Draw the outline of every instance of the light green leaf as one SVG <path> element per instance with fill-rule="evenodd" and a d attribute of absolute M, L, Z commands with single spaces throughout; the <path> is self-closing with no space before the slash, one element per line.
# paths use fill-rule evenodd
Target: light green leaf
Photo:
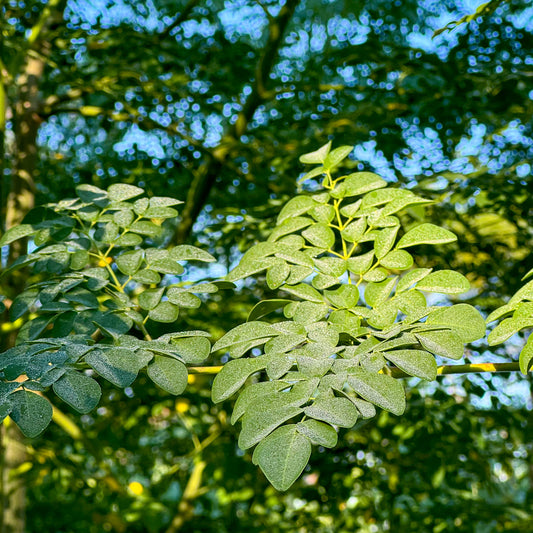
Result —
<path fill-rule="evenodd" d="M 321 147 L 317 150 L 300 156 L 299 160 L 301 163 L 314 164 L 322 164 L 325 160 L 329 153 L 331 148 L 331 141 Z"/>
<path fill-rule="evenodd" d="M 128 275 L 132 276 L 138 271 L 143 260 L 143 254 L 142 250 L 137 250 L 133 251 L 129 251 L 122 254 L 115 259 L 117 266 L 122 273 Z"/>
<path fill-rule="evenodd" d="M 340 185 L 344 185 L 345 196 L 349 197 L 363 194 L 376 189 L 382 188 L 387 186 L 387 182 L 376 174 L 369 172 L 358 172 L 349 175 Z"/>
<path fill-rule="evenodd" d="M 445 294 L 461 294 L 470 290 L 470 283 L 466 277 L 459 273 L 451 270 L 440 270 L 429 274 L 422 280 L 418 282 L 416 289 L 429 292 L 437 292 Z"/>
<path fill-rule="evenodd" d="M 178 215 L 178 211 L 170 207 L 153 207 L 151 206 L 145 211 L 143 216 L 146 218 L 157 219 L 165 219 L 176 218 Z"/>
<path fill-rule="evenodd" d="M 136 272 L 132 277 L 133 281 L 145 284 L 156 284 L 161 282 L 161 277 L 158 273 L 148 269 L 144 269 Z"/>
<path fill-rule="evenodd" d="M 68 371 L 60 379 L 53 384 L 53 389 L 56 394 L 80 413 L 89 413 L 98 403 L 101 396 L 101 389 L 98 383 L 94 379 L 79 372 L 72 371 Z"/>
<path fill-rule="evenodd" d="M 268 239 L 268 243 L 273 243 L 282 237 L 286 235 L 291 234 L 313 224 L 313 220 L 309 218 L 305 217 L 297 216 L 299 217 L 292 217 L 287 220 L 273 230 Z"/>
<path fill-rule="evenodd" d="M 468 304 L 458 304 L 450 307 L 445 307 L 432 312 L 428 317 L 426 321 L 426 325 L 437 325 L 449 328 L 456 333 L 463 343 L 470 342 L 482 338 L 485 334 L 486 329 L 484 320 L 478 311 Z"/>
<path fill-rule="evenodd" d="M 375 241 L 374 250 L 377 258 L 381 259 L 386 256 L 393 246 L 395 241 L 399 226 L 389 227 L 379 230 L 376 236 Z"/>
<path fill-rule="evenodd" d="M 437 375 L 437 364 L 435 358 L 428 352 L 420 350 L 394 350 L 381 352 L 383 356 L 409 375 L 421 378 L 430 381 L 435 380 Z"/>
<path fill-rule="evenodd" d="M 283 260 L 279 259 L 279 260 L 267 269 L 266 278 L 267 285 L 271 289 L 275 289 L 279 287 L 283 284 L 290 274 L 291 269 L 289 265 Z"/>
<path fill-rule="evenodd" d="M 313 444 L 326 447 L 327 448 L 332 448 L 336 446 L 338 438 L 337 432 L 330 425 L 316 420 L 310 419 L 299 423 L 296 425 L 298 432 L 310 439 Z"/>
<path fill-rule="evenodd" d="M 486 322 L 489 323 L 498 319 L 502 317 L 507 314 L 514 312 L 519 304 L 517 301 L 516 303 L 512 304 L 506 304 L 498 308 L 488 315 Z"/>
<path fill-rule="evenodd" d="M 525 318 L 518 318 L 513 317 L 502 320 L 489 335 L 488 338 L 489 345 L 496 345 L 502 343 L 516 333 L 517 333 L 523 329 L 533 327 L 533 317 Z"/>
<path fill-rule="evenodd" d="M 249 322 L 257 320 L 283 307 L 291 302 L 291 300 L 285 299 L 273 299 L 269 300 L 265 300 L 260 302 L 253 307 L 248 317 L 247 321 Z"/>
<path fill-rule="evenodd" d="M 302 232 L 302 236 L 307 240 L 314 246 L 326 249 L 330 248 L 334 245 L 335 241 L 335 235 L 331 228 L 329 228 L 326 224 L 320 223 L 315 223 L 306 229 Z"/>
<path fill-rule="evenodd" d="M 135 351 L 129 349 L 113 347 L 104 351 L 97 349 L 91 351 L 85 357 L 85 362 L 104 378 L 119 387 L 126 387 L 132 384 L 137 376 L 139 370 L 147 365 L 153 357 L 153 353 L 141 350 Z"/>
<path fill-rule="evenodd" d="M 167 258 L 153 260 L 148 264 L 147 268 L 156 272 L 163 274 L 177 275 L 182 274 L 184 270 L 183 266 L 179 263 L 171 259 Z"/>
<path fill-rule="evenodd" d="M 122 209 L 119 211 L 115 212 L 113 216 L 113 220 L 119 227 L 126 228 L 133 223 L 135 217 L 134 212 L 130 209 Z"/>
<path fill-rule="evenodd" d="M 397 294 L 407 290 L 410 286 L 425 278 L 429 274 L 432 272 L 432 269 L 424 268 L 416 268 L 404 274 L 400 279 L 397 286 L 396 291 Z"/>
<path fill-rule="evenodd" d="M 527 341 L 520 354 L 519 363 L 521 372 L 524 374 L 527 374 L 532 364 L 533 360 L 533 335 L 530 335 Z"/>
<path fill-rule="evenodd" d="M 335 216 L 335 211 L 334 207 L 328 204 L 323 205 L 318 205 L 310 210 L 309 213 L 317 222 L 329 224 L 333 220 Z"/>
<path fill-rule="evenodd" d="M 398 249 L 421 244 L 442 244 L 454 242 L 458 239 L 452 232 L 438 226 L 428 223 L 424 223 L 410 230 L 404 235 L 401 238 L 397 245 Z"/>
<path fill-rule="evenodd" d="M 154 308 L 149 311 L 149 318 L 157 322 L 164 323 L 171 323 L 176 321 L 178 317 L 179 313 L 179 308 L 168 301 L 162 301 Z"/>
<path fill-rule="evenodd" d="M 354 307 L 357 305 L 359 298 L 359 289 L 354 285 L 348 285 L 346 284 L 334 290 L 326 290 L 324 293 L 330 303 L 340 309 L 349 309 Z"/>
<path fill-rule="evenodd" d="M 238 280 L 258 273 L 268 268 L 276 263 L 276 258 L 270 257 L 265 257 L 261 259 L 251 259 L 245 260 L 244 256 L 239 264 L 225 276 L 227 281 L 233 282 Z"/>
<path fill-rule="evenodd" d="M 306 181 L 319 175 L 324 174 L 325 170 L 323 166 L 321 166 L 313 169 L 305 174 L 300 178 L 298 179 L 297 183 L 300 184 Z"/>
<path fill-rule="evenodd" d="M 232 345 L 257 339 L 277 336 L 279 333 L 272 325 L 258 321 L 252 321 L 239 325 L 228 332 L 215 343 L 213 347 L 213 351 L 224 349 L 231 347 Z"/>
<path fill-rule="evenodd" d="M 434 201 L 413 195 L 393 199 L 389 204 L 384 207 L 383 212 L 383 216 L 387 216 L 398 212 L 411 205 L 419 205 L 430 204 Z"/>
<path fill-rule="evenodd" d="M 347 266 L 346 261 L 340 258 L 332 257 L 323 257 L 319 259 L 314 259 L 314 263 L 317 268 L 323 273 L 331 276 L 338 277 L 342 276 L 346 270 Z"/>
<path fill-rule="evenodd" d="M 509 305 L 513 305 L 525 299 L 529 300 L 533 300 L 533 280 L 531 280 L 518 290 L 508 302 Z"/>
<path fill-rule="evenodd" d="M 134 247 L 139 245 L 143 243 L 143 238 L 139 235 L 131 233 L 125 233 L 118 238 L 115 242 L 115 246 L 126 247 Z"/>
<path fill-rule="evenodd" d="M 347 225 L 341 232 L 342 237 L 348 242 L 352 243 L 359 242 L 365 231 L 367 227 L 366 218 L 362 217 L 357 220 Z"/>
<path fill-rule="evenodd" d="M 90 260 L 88 251 L 83 250 L 77 250 L 71 255 L 70 266 L 71 270 L 80 270 L 84 268 L 88 265 Z"/>
<path fill-rule="evenodd" d="M 317 205 L 317 203 L 309 196 L 296 196 L 289 200 L 284 206 L 278 216 L 277 221 L 277 225 L 281 224 L 286 220 L 292 217 L 298 216 L 305 213 Z"/>
<path fill-rule="evenodd" d="M 287 249 L 276 253 L 276 257 L 283 260 L 287 261 L 290 263 L 310 268 L 312 269 L 314 265 L 313 261 L 311 257 L 305 253 L 299 251 Z"/>
<path fill-rule="evenodd" d="M 288 490 L 301 474 L 309 460 L 311 452 L 311 444 L 308 438 L 296 430 L 296 425 L 292 424 L 279 428 L 261 442 L 253 453 L 253 462 L 259 466 L 275 489 L 282 491 Z"/>
<path fill-rule="evenodd" d="M 173 260 L 178 261 L 187 261 L 194 260 L 192 261 L 212 262 L 217 261 L 212 255 L 205 251 L 197 247 L 190 245 L 178 245 L 170 250 L 170 256 Z"/>
<path fill-rule="evenodd" d="M 340 146 L 329 153 L 325 159 L 323 163 L 325 169 L 330 170 L 334 169 L 353 151 L 354 147 L 352 146 Z"/>
<path fill-rule="evenodd" d="M 187 385 L 188 374 L 185 365 L 176 359 L 155 354 L 153 362 L 147 367 L 147 374 L 153 382 L 164 390 L 172 394 L 177 395 L 181 394 L 185 389 Z"/>
<path fill-rule="evenodd" d="M 355 274 L 361 275 L 367 272 L 370 268 L 372 264 L 374 257 L 374 251 L 372 250 L 364 254 L 354 257 L 347 259 L 347 267 L 349 271 Z"/>
<path fill-rule="evenodd" d="M 254 373 L 264 369 L 269 361 L 268 357 L 262 356 L 255 358 L 236 359 L 228 362 L 223 366 L 221 370 L 216 376 L 213 382 L 211 393 L 213 402 L 219 403 L 229 398 L 242 387 L 248 378 Z"/>
<path fill-rule="evenodd" d="M 405 393 L 403 387 L 399 381 L 389 376 L 370 372 L 362 368 L 354 368 L 348 376 L 348 382 L 355 392 L 368 401 L 396 415 L 401 415 L 405 410 Z"/>
<path fill-rule="evenodd" d="M 4 234 L 0 240 L 0 247 L 7 245 L 19 239 L 30 236 L 37 232 L 37 230 L 33 228 L 33 226 L 29 224 L 20 224 L 7 230 Z"/>
<path fill-rule="evenodd" d="M 358 417 L 358 411 L 352 402 L 345 398 L 334 397 L 315 400 L 311 406 L 304 408 L 304 412 L 308 417 L 342 427 L 350 428 L 354 426 Z"/>
<path fill-rule="evenodd" d="M 44 398 L 34 393 L 22 390 L 14 391 L 9 397 L 12 408 L 10 415 L 12 419 L 19 427 L 25 436 L 31 438 L 35 438 L 46 429 L 52 419 L 53 410 L 51 404 Z"/>
<path fill-rule="evenodd" d="M 124 184 L 113 184 L 107 188 L 107 192 L 109 199 L 113 202 L 119 202 L 131 199 L 140 195 L 144 193 L 144 190 L 138 187 L 132 185 Z"/>
<path fill-rule="evenodd" d="M 140 198 L 133 203 L 134 210 L 137 215 L 143 215 L 149 207 L 151 201 L 147 198 Z"/>
<path fill-rule="evenodd" d="M 288 286 L 286 285 L 282 287 L 283 290 L 300 298 L 307 301 L 312 302 L 319 303 L 323 303 L 323 298 L 321 294 L 315 289 L 309 285 L 305 283 L 301 283 L 293 286 Z"/>
<path fill-rule="evenodd" d="M 424 348 L 434 354 L 456 360 L 463 358 L 464 348 L 464 344 L 457 334 L 450 330 L 437 330 L 435 331 L 415 331 L 416 337 Z"/>
<path fill-rule="evenodd" d="M 413 263 L 413 257 L 409 253 L 404 250 L 393 250 L 383 257 L 380 262 L 382 266 L 389 269 L 406 270 L 412 267 Z"/>
<path fill-rule="evenodd" d="M 364 295 L 367 305 L 372 307 L 376 307 L 386 301 L 391 293 L 397 278 L 393 278 L 389 278 L 381 282 L 375 283 L 370 283 L 366 286 Z"/>
<path fill-rule="evenodd" d="M 169 197 L 163 197 L 155 196 L 149 199 L 150 207 L 168 207 L 183 204 L 183 202 L 179 200 Z"/>
<path fill-rule="evenodd" d="M 363 280 L 369 282 L 380 282 L 385 280 L 388 276 L 388 271 L 381 267 L 377 267 L 379 268 L 372 269 L 367 272 L 363 274 Z"/>

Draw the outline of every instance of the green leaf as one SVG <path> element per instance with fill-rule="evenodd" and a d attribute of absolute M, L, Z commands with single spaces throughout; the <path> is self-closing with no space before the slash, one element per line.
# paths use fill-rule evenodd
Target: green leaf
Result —
<path fill-rule="evenodd" d="M 350 428 L 354 426 L 358 417 L 358 411 L 352 402 L 345 398 L 334 397 L 315 400 L 311 406 L 304 408 L 304 412 L 308 417 L 342 427 Z"/>
<path fill-rule="evenodd" d="M 309 460 L 311 452 L 311 444 L 308 438 L 297 431 L 296 425 L 292 424 L 277 429 L 259 444 L 253 454 L 253 462 L 259 466 L 275 489 L 282 491 L 288 490 L 301 474 Z"/>
<path fill-rule="evenodd" d="M 525 299 L 533 300 L 533 279 L 519 289 L 508 302 L 509 305 L 513 305 Z"/>
<path fill-rule="evenodd" d="M 396 288 L 396 294 L 400 293 L 407 290 L 410 286 L 418 282 L 423 279 L 432 272 L 432 269 L 424 268 L 416 268 L 404 274 L 400 279 Z"/>
<path fill-rule="evenodd" d="M 39 294 L 39 290 L 35 289 L 28 289 L 17 296 L 13 301 L 9 311 L 10 320 L 13 322 L 27 313 L 37 300 Z"/>
<path fill-rule="evenodd" d="M 242 387 L 248 378 L 257 371 L 265 369 L 268 362 L 268 358 L 264 356 L 254 358 L 249 358 L 232 360 L 225 364 L 215 378 L 212 387 L 212 399 L 214 403 L 219 403 L 229 398 Z"/>
<path fill-rule="evenodd" d="M 186 389 L 188 376 L 187 370 L 184 364 L 175 359 L 159 355 L 155 355 L 152 363 L 150 363 L 147 369 L 147 374 L 153 382 L 164 390 L 175 395 L 179 395 Z"/>
<path fill-rule="evenodd" d="M 250 406 L 254 409 L 254 405 L 258 405 L 264 398 L 267 398 L 283 389 L 287 388 L 287 384 L 279 381 L 268 381 L 250 384 L 241 391 L 234 406 L 231 421 L 233 425 L 243 416 Z"/>
<path fill-rule="evenodd" d="M 514 312 L 519 304 L 519 302 L 515 302 L 514 304 L 506 304 L 498 308 L 488 315 L 486 319 L 487 324 L 500 318 L 507 314 Z"/>
<path fill-rule="evenodd" d="M 275 289 L 283 284 L 290 274 L 291 269 L 289 265 L 284 261 L 280 259 L 279 261 L 275 263 L 267 269 L 266 278 L 267 285 L 271 289 Z"/>
<path fill-rule="evenodd" d="M 306 436 L 313 444 L 326 447 L 327 448 L 332 448 L 336 446 L 338 439 L 338 435 L 334 428 L 327 424 L 316 420 L 310 419 L 297 423 L 297 428 L 298 432 Z"/>
<path fill-rule="evenodd" d="M 454 242 L 458 239 L 452 232 L 438 226 L 428 223 L 424 223 L 410 230 L 404 235 L 401 238 L 397 245 L 398 249 L 421 244 L 442 244 Z"/>
<path fill-rule="evenodd" d="M 180 291 L 175 291 L 174 292 L 172 288 L 167 291 L 168 300 L 172 303 L 180 307 L 194 309 L 200 307 L 202 302 L 200 298 L 188 292 Z"/>
<path fill-rule="evenodd" d="M 317 205 L 317 201 L 316 203 L 310 196 L 296 196 L 288 201 L 284 206 L 280 212 L 277 219 L 277 225 L 281 224 L 286 220 L 293 217 L 298 216 L 305 213 Z"/>
<path fill-rule="evenodd" d="M 409 253 L 404 250 L 393 250 L 383 257 L 380 262 L 382 266 L 389 269 L 406 270 L 410 268 L 413 264 L 413 257 Z"/>
<path fill-rule="evenodd" d="M 265 300 L 258 303 L 253 307 L 248 317 L 247 321 L 249 322 L 257 320 L 283 307 L 291 302 L 291 300 L 285 299 L 273 299 L 269 300 Z"/>
<path fill-rule="evenodd" d="M 153 238 L 160 236 L 162 232 L 162 228 L 154 223 L 147 221 L 137 221 L 130 227 L 130 231 L 138 234 L 147 236 Z"/>
<path fill-rule="evenodd" d="M 276 258 L 287 261 L 296 265 L 307 267 L 312 269 L 314 265 L 313 261 L 311 257 L 305 253 L 299 251 L 293 250 L 284 250 L 276 253 Z"/>
<path fill-rule="evenodd" d="M 173 338 L 171 342 L 171 346 L 186 363 L 193 364 L 200 364 L 208 358 L 211 351 L 211 344 L 207 337 L 195 337 Z"/>
<path fill-rule="evenodd" d="M 349 175 L 340 185 L 344 185 L 345 196 L 349 197 L 363 194 L 376 189 L 382 188 L 387 186 L 387 182 L 376 174 L 369 172 L 358 172 Z"/>
<path fill-rule="evenodd" d="M 359 289 L 354 285 L 342 285 L 337 289 L 324 291 L 325 296 L 332 305 L 340 309 L 347 309 L 355 307 L 357 305 L 359 298 Z"/>
<path fill-rule="evenodd" d="M 46 429 L 52 419 L 53 410 L 51 404 L 44 398 L 34 393 L 22 390 L 19 390 L 12 393 L 9 397 L 11 402 L 12 408 L 10 416 L 19 427 L 25 436 L 31 438 L 35 438 Z"/>
<path fill-rule="evenodd" d="M 455 332 L 462 342 L 470 342 L 482 338 L 485 334 L 486 329 L 484 320 L 478 311 L 468 304 L 458 304 L 450 307 L 445 307 L 432 312 L 428 317 L 426 321 L 426 325 L 439 325 L 450 329 Z"/>
<path fill-rule="evenodd" d="M 242 430 L 239 436 L 239 447 L 242 450 L 247 450 L 262 440 L 284 422 L 303 412 L 300 406 L 307 402 L 317 387 L 319 380 L 316 378 L 308 381 L 300 382 L 293 386 L 289 392 L 282 392 L 261 398 L 261 403 L 254 403 L 246 412 L 242 420 Z"/>
<path fill-rule="evenodd" d="M 348 376 L 348 382 L 355 392 L 364 399 L 396 415 L 401 415 L 405 410 L 405 393 L 403 387 L 399 381 L 387 375 L 370 372 L 362 368 L 356 368 L 352 370 Z"/>
<path fill-rule="evenodd" d="M 20 224 L 7 230 L 4 234 L 0 240 L 0 247 L 7 245 L 19 239 L 30 236 L 38 231 L 32 225 L 28 224 Z"/>
<path fill-rule="evenodd" d="M 90 260 L 89 253 L 85 250 L 77 250 L 71 255 L 70 266 L 71 270 L 80 270 L 84 268 L 88 265 Z"/>
<path fill-rule="evenodd" d="M 342 146 L 333 150 L 328 154 L 323 163 L 325 169 L 330 170 L 335 168 L 353 151 L 354 147 L 352 146 Z"/>
<path fill-rule="evenodd" d="M 501 321 L 488 336 L 489 345 L 496 345 L 502 343 L 516 333 L 525 328 L 533 327 L 533 317 L 525 318 L 517 318 L 513 317 L 511 318 L 507 318 Z"/>
<path fill-rule="evenodd" d="M 257 321 L 252 321 L 239 325 L 228 332 L 215 343 L 212 350 L 215 351 L 228 348 L 236 344 L 262 338 L 267 338 L 279 335 L 279 333 L 272 325 Z"/>
<path fill-rule="evenodd" d="M 329 228 L 326 224 L 320 223 L 315 223 L 306 229 L 302 232 L 302 236 L 306 239 L 313 245 L 318 247 L 327 249 L 332 247 L 335 242 L 335 235 L 331 228 Z"/>
<path fill-rule="evenodd" d="M 134 251 L 129 251 L 122 254 L 115 259 L 117 266 L 122 273 L 132 277 L 139 269 L 143 260 L 143 254 L 142 250 L 136 250 Z"/>
<path fill-rule="evenodd" d="M 167 300 L 159 303 L 156 307 L 150 310 L 148 315 L 151 320 L 162 323 L 171 323 L 176 321 L 178 317 L 179 313 L 179 308 Z"/>
<path fill-rule="evenodd" d="M 457 334 L 450 330 L 438 330 L 434 331 L 414 331 L 416 337 L 424 348 L 434 354 L 456 360 L 463 358 L 464 349 L 464 345 L 461 339 Z"/>
<path fill-rule="evenodd" d="M 146 211 L 149 207 L 151 201 L 147 198 L 141 198 L 137 200 L 136 200 L 133 205 L 135 213 L 142 216 Z"/>
<path fill-rule="evenodd" d="M 331 141 L 321 147 L 317 150 L 300 156 L 299 160 L 301 163 L 314 164 L 319 164 L 323 163 L 328 155 L 331 148 Z"/>
<path fill-rule="evenodd" d="M 119 202 L 131 199 L 140 195 L 144 193 L 144 190 L 138 187 L 126 184 L 113 184 L 107 188 L 107 192 L 109 199 L 113 202 Z"/>
<path fill-rule="evenodd" d="M 335 217 L 335 211 L 334 207 L 328 204 L 323 205 L 317 205 L 308 212 L 318 222 L 329 224 Z"/>
<path fill-rule="evenodd" d="M 288 286 L 286 285 L 282 287 L 283 290 L 300 298 L 307 301 L 318 303 L 323 303 L 323 298 L 321 294 L 315 289 L 309 285 L 305 283 L 301 283 L 293 286 Z"/>
<path fill-rule="evenodd" d="M 85 361 L 101 376 L 119 387 L 126 387 L 132 384 L 136 378 L 139 370 L 147 365 L 153 357 L 153 353 L 141 350 L 135 351 L 129 349 L 113 347 L 105 350 L 96 349 L 88 353 L 85 357 Z"/>
<path fill-rule="evenodd" d="M 291 234 L 313 224 L 313 220 L 309 218 L 305 217 L 297 216 L 299 217 L 292 217 L 276 227 L 269 236 L 268 241 L 269 243 L 273 243 L 282 237 L 286 235 Z"/>
<path fill-rule="evenodd" d="M 106 203 L 108 196 L 107 192 L 95 186 L 88 184 L 83 184 L 76 187 L 76 193 L 83 202 L 88 203 L 94 203 L 103 205 L 104 201 Z"/>
<path fill-rule="evenodd" d="M 98 383 L 94 379 L 79 372 L 71 371 L 67 371 L 60 379 L 53 384 L 53 390 L 60 398 L 79 412 L 84 414 L 90 412 L 99 402 L 101 395 L 101 389 Z"/>
<path fill-rule="evenodd" d="M 362 217 L 356 221 L 352 222 L 345 227 L 341 232 L 342 237 L 348 242 L 353 243 L 357 243 L 362 237 L 367 227 L 366 218 Z"/>
<path fill-rule="evenodd" d="M 151 310 L 155 308 L 160 302 L 164 292 L 164 288 L 157 288 L 153 289 L 146 289 L 138 296 L 140 308 L 147 310 Z"/>
<path fill-rule="evenodd" d="M 194 260 L 192 261 L 212 262 L 217 261 L 212 255 L 205 251 L 197 247 L 190 245 L 180 245 L 176 246 L 170 250 L 170 256 L 173 260 L 178 261 L 187 261 Z"/>
<path fill-rule="evenodd" d="M 325 173 L 325 170 L 323 166 L 321 166 L 313 169 L 305 174 L 300 178 L 297 181 L 298 185 L 312 178 Z"/>
<path fill-rule="evenodd" d="M 325 257 L 318 259 L 314 259 L 314 263 L 317 268 L 323 273 L 337 278 L 341 276 L 346 272 L 347 266 L 346 261 L 340 258 L 332 257 Z"/>
<path fill-rule="evenodd" d="M 306 301 L 302 302 L 298 302 L 293 317 L 294 322 L 304 325 L 311 324 L 320 320 L 325 317 L 329 310 L 329 308 L 326 304 L 322 304 Z"/>
<path fill-rule="evenodd" d="M 165 219 L 176 218 L 178 215 L 178 211 L 170 207 L 149 207 L 144 213 L 144 218 L 161 219 Z"/>
<path fill-rule="evenodd" d="M 519 361 L 520 369 L 523 374 L 527 374 L 532 364 L 533 360 L 533 335 L 530 335 L 527 342 L 521 351 Z"/>
<path fill-rule="evenodd" d="M 155 196 L 149 199 L 150 207 L 168 207 L 183 204 L 183 202 L 179 200 L 169 197 L 163 197 Z"/>
<path fill-rule="evenodd" d="M 459 273 L 451 270 L 440 270 L 429 274 L 422 280 L 418 282 L 416 289 L 429 292 L 437 292 L 445 294 L 461 294 L 470 290 L 470 283 L 466 277 Z"/>
<path fill-rule="evenodd" d="M 171 259 L 164 258 L 162 259 L 157 259 L 150 262 L 147 266 L 149 269 L 162 274 L 178 275 L 183 273 L 184 269 L 181 264 Z"/>
<path fill-rule="evenodd" d="M 435 380 L 437 375 L 437 364 L 435 358 L 428 352 L 420 350 L 411 350 L 394 350 L 381 352 L 383 356 L 409 375 L 421 378 L 430 381 Z"/>
<path fill-rule="evenodd" d="M 115 241 L 115 245 L 121 247 L 134 247 L 142 244 L 143 238 L 139 235 L 131 233 L 127 233 L 122 235 Z"/>
<path fill-rule="evenodd" d="M 397 231 L 398 233 L 399 225 L 394 227 L 386 228 L 379 230 L 376 236 L 374 248 L 375 254 L 378 259 L 385 257 L 392 248 L 396 239 Z"/>
<path fill-rule="evenodd" d="M 119 227 L 126 228 L 130 226 L 133 223 L 135 216 L 134 212 L 130 209 L 122 209 L 119 211 L 115 212 L 113 216 L 113 220 Z"/>
<path fill-rule="evenodd" d="M 140 270 L 135 273 L 132 277 L 133 281 L 145 284 L 157 284 L 161 282 L 161 277 L 158 273 L 148 269 L 143 269 L 145 270 Z"/>
<path fill-rule="evenodd" d="M 370 283 L 366 286 L 364 295 L 366 303 L 371 307 L 376 307 L 381 304 L 387 300 L 395 284 L 396 278 L 388 278 L 382 282 L 374 283 Z"/>
<path fill-rule="evenodd" d="M 370 268 L 372 264 L 374 257 L 374 251 L 372 250 L 364 254 L 354 257 L 347 259 L 347 267 L 349 271 L 355 274 L 361 275 L 367 272 Z"/>
<path fill-rule="evenodd" d="M 232 282 L 258 273 L 268 268 L 276 263 L 276 258 L 270 257 L 266 257 L 262 259 L 247 259 L 246 261 L 244 256 L 239 265 L 238 265 L 226 275 L 226 280 Z"/>

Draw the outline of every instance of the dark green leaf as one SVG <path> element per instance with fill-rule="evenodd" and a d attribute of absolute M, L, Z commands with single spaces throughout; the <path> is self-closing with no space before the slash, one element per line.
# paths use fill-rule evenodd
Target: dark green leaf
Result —
<path fill-rule="evenodd" d="M 20 390 L 14 392 L 9 396 L 12 409 L 10 415 L 13 420 L 19 427 L 24 435 L 30 438 L 36 437 L 46 429 L 52 418 L 53 410 L 51 404 L 44 398 L 34 393 Z"/>
<path fill-rule="evenodd" d="M 100 387 L 96 381 L 90 377 L 78 372 L 72 371 L 67 371 L 62 377 L 53 384 L 53 389 L 56 394 L 80 413 L 89 413 L 98 403 L 101 396 L 101 391 Z"/>
<path fill-rule="evenodd" d="M 171 323 L 176 321 L 178 317 L 179 313 L 179 308 L 168 301 L 161 302 L 154 308 L 149 311 L 149 318 L 157 322 L 166 323 Z"/>
<path fill-rule="evenodd" d="M 187 385 L 188 374 L 185 365 L 178 360 L 158 355 L 155 355 L 152 363 L 150 363 L 147 369 L 147 373 L 151 380 L 163 389 L 171 394 L 178 395 L 184 391 Z"/>
<path fill-rule="evenodd" d="M 332 397 L 334 398 L 320 398 L 314 401 L 311 406 L 304 408 L 304 412 L 308 417 L 342 427 L 351 428 L 356 423 L 358 416 L 358 412 L 353 403 L 345 398 Z"/>

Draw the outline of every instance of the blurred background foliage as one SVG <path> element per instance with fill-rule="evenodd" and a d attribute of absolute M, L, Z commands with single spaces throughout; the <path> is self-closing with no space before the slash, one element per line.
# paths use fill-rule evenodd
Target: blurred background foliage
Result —
<path fill-rule="evenodd" d="M 419 216 L 449 227 L 460 236 L 457 245 L 420 250 L 419 264 L 449 266 L 466 274 L 474 286 L 467 300 L 486 312 L 498 306 L 521 285 L 520 279 L 533 265 L 533 170 L 533 8 L 527 0 L 492 0 L 484 11 L 477 0 L 368 0 L 364 2 L 316 0 L 97 0 L 3 0 L 0 4 L 0 147 L 2 218 L 5 229 L 19 223 L 33 205 L 70 196 L 79 182 L 105 187 L 116 181 L 144 186 L 150 194 L 170 194 L 186 202 L 171 242 L 201 243 L 220 258 L 221 268 L 190 271 L 191 278 L 221 277 L 251 243 L 267 234 L 282 203 L 296 192 L 296 179 L 303 170 L 297 158 L 334 138 L 334 143 L 355 145 L 351 168 L 375 171 L 388 180 L 435 199 L 435 205 Z M 100 532 L 247 531 L 473 532 L 530 531 L 533 518 L 531 379 L 518 376 L 478 376 L 446 378 L 437 385 L 412 388 L 408 411 L 400 420 L 386 414 L 348 431 L 336 452 L 315 453 L 307 474 L 286 494 L 277 493 L 239 450 L 224 408 L 211 406 L 208 376 L 196 376 L 183 399 L 169 398 L 143 378 L 124 391 L 108 386 L 103 404 L 95 413 L 79 418 L 57 400 L 56 425 L 35 441 L 24 441 L 4 427 L 7 463 L 2 474 L 4 507 L 13 494 L 26 494 L 25 516 L 4 516 L 4 531 Z M 215 297 L 199 312 L 180 317 L 180 325 L 209 329 L 215 338 L 244 319 L 257 299 L 269 296 L 264 284 L 248 283 L 229 299 L 227 292 Z M 481 341 L 466 354 L 470 362 L 515 360 L 523 340 L 515 337 L 505 348 L 489 350 Z M 2 293 L 13 299 L 24 281 L 23 276 L 2 282 Z M 5 316 L 0 333 L 3 347 L 9 346 L 16 328 Z M 439 29 L 474 13 L 469 22 L 439 33 Z"/>

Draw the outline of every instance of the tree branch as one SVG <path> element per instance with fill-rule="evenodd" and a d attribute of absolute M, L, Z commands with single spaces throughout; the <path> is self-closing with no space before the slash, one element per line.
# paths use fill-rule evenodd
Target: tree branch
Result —
<path fill-rule="evenodd" d="M 287 27 L 300 0 L 287 0 L 276 18 L 272 19 L 269 24 L 268 39 L 256 67 L 256 77 L 252 91 L 247 100 L 234 125 L 227 128 L 226 133 L 218 147 L 213 150 L 212 155 L 201 168 L 190 187 L 185 204 L 183 207 L 181 221 L 176 233 L 176 242 L 181 243 L 186 241 L 199 214 L 207 201 L 210 192 L 225 162 L 232 147 L 239 142 L 255 112 L 268 95 L 266 91 L 266 85 L 278 54 Z"/>

